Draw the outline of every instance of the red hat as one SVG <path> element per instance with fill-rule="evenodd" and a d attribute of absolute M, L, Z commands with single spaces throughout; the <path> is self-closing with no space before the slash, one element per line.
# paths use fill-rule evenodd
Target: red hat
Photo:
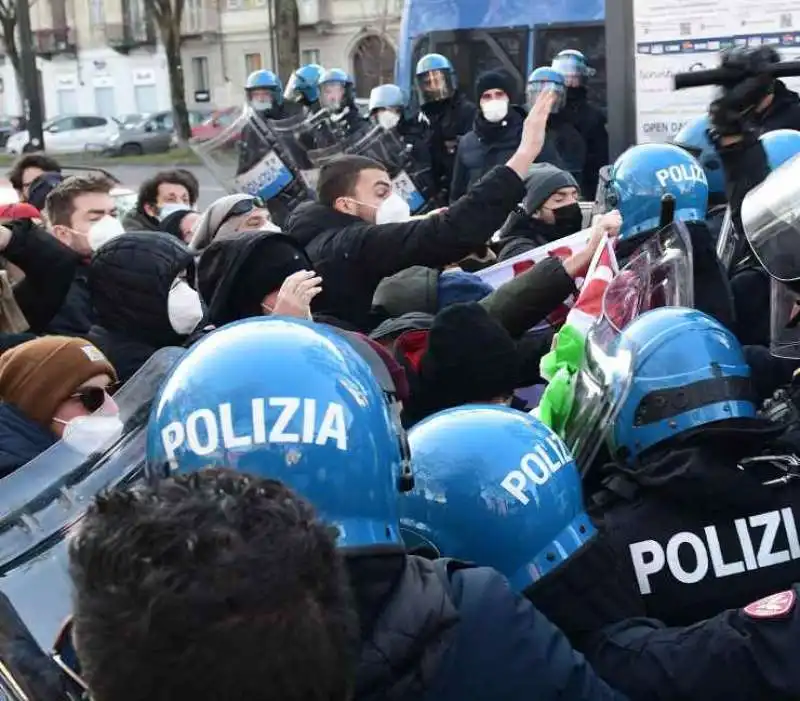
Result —
<path fill-rule="evenodd" d="M 27 219 L 37 219 L 41 218 L 41 214 L 39 210 L 31 204 L 25 203 L 14 203 L 0 206 L 0 218 L 12 220 Z"/>

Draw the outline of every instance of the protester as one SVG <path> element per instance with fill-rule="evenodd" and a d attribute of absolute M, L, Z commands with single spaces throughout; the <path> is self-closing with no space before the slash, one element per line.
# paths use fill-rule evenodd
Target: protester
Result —
<path fill-rule="evenodd" d="M 185 208 L 177 209 L 163 218 L 160 223 L 160 230 L 177 238 L 188 245 L 192 238 L 196 226 L 201 217 L 200 213 L 186 206 Z"/>
<path fill-rule="evenodd" d="M 198 293 L 185 281 L 186 270 L 193 262 L 193 255 L 182 242 L 162 232 L 125 233 L 105 245 L 93 256 L 88 272 L 88 286 L 95 315 L 88 337 L 103 351 L 115 366 L 122 382 L 126 381 L 161 347 L 182 345 L 187 337 L 194 332 L 203 318 L 204 312 Z"/>
<path fill-rule="evenodd" d="M 61 174 L 61 165 L 53 158 L 41 153 L 23 154 L 14 164 L 8 174 L 8 178 L 12 186 L 17 193 L 21 201 L 27 201 L 31 184 L 40 176 L 46 173 Z"/>
<path fill-rule="evenodd" d="M 524 123 L 521 144 L 506 165 L 498 167 L 483 179 L 463 198 L 441 213 L 433 213 L 425 218 L 410 220 L 409 205 L 393 191 L 389 176 L 379 162 L 360 156 L 346 156 L 336 159 L 322 168 L 318 184 L 318 202 L 302 205 L 296 209 L 288 223 L 288 232 L 302 244 L 326 284 L 317 301 L 319 311 L 348 322 L 362 330 L 368 330 L 376 325 L 369 312 L 375 290 L 382 279 L 413 265 L 441 267 L 457 261 L 484 245 L 523 196 L 523 179 L 542 147 L 546 121 L 553 99 L 551 94 L 543 93 Z"/>
<path fill-rule="evenodd" d="M 185 207 L 191 208 L 195 206 L 199 195 L 199 187 L 196 179 L 184 170 L 160 171 L 142 183 L 139 189 L 136 207 L 127 214 L 123 221 L 124 230 L 129 232 L 158 231 L 160 222 L 173 211 Z"/>
<path fill-rule="evenodd" d="M 166 480 L 152 487 L 140 486 L 99 497 L 82 521 L 69 549 L 70 572 L 75 589 L 73 634 L 84 678 L 95 701 L 124 701 L 143 698 L 159 701 L 188 697 L 216 700 L 272 698 L 288 701 L 351 701 L 359 624 L 333 531 L 319 520 L 311 506 L 280 483 L 222 470 L 210 470 Z"/>
<path fill-rule="evenodd" d="M 116 413 L 116 406 L 106 390 L 117 381 L 116 371 L 106 358 L 94 345 L 83 339 L 58 336 L 48 336 L 28 341 L 0 355 L 0 477 L 4 477 L 37 456 L 59 439 L 66 440 L 70 439 L 70 430 L 80 418 L 101 411 L 107 415 Z"/>
<path fill-rule="evenodd" d="M 278 231 L 277 227 L 271 224 L 268 210 L 264 206 L 262 201 L 258 198 L 243 194 L 227 195 L 218 199 L 207 208 L 195 226 L 190 246 L 195 252 L 201 252 L 214 241 L 234 238 L 246 231 Z"/>

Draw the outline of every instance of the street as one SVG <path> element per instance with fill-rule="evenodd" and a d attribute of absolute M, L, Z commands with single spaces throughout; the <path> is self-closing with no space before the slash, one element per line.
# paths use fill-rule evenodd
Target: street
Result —
<path fill-rule="evenodd" d="M 124 164 L 119 166 L 111 166 L 103 165 L 104 169 L 111 173 L 120 180 L 123 185 L 137 192 L 140 183 L 160 170 L 169 170 L 169 166 L 161 165 L 157 166 Z M 198 204 L 198 208 L 202 210 L 218 198 L 226 194 L 225 190 L 214 180 L 210 173 L 205 167 L 198 165 L 181 167 L 192 172 L 198 179 L 200 183 L 200 194 Z"/>

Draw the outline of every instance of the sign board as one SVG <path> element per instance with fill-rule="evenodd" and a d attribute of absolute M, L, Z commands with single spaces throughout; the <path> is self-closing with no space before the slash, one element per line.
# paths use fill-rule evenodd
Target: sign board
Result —
<path fill-rule="evenodd" d="M 201 91 L 194 91 L 194 101 L 197 103 L 210 103 L 210 91 L 205 90 Z"/>
<path fill-rule="evenodd" d="M 633 7 L 635 58 L 636 118 L 637 143 L 662 142 L 670 141 L 686 122 L 704 113 L 715 94 L 716 88 L 710 86 L 674 92 L 673 78 L 676 73 L 713 68 L 719 66 L 719 51 L 736 45 L 755 46 L 766 44 L 774 45 L 784 60 L 798 60 L 800 56 L 800 8 L 795 0 L 782 0 L 759 3 L 748 0 L 705 0 L 701 3 L 688 3 L 684 0 L 634 0 Z M 789 87 L 800 85 L 797 79 L 789 79 Z"/>

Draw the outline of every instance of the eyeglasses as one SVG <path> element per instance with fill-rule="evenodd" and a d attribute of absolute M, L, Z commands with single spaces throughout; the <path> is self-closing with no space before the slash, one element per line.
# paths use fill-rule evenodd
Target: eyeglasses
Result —
<path fill-rule="evenodd" d="M 253 197 L 253 198 L 241 200 L 235 203 L 223 218 L 218 227 L 221 228 L 226 222 L 235 217 L 241 216 L 249 213 L 256 209 L 264 208 L 264 201 L 257 197 Z"/>
<path fill-rule="evenodd" d="M 104 404 L 108 396 L 107 388 L 93 386 L 82 388 L 70 396 L 70 398 L 77 399 L 87 411 L 93 413 L 99 410 Z"/>

